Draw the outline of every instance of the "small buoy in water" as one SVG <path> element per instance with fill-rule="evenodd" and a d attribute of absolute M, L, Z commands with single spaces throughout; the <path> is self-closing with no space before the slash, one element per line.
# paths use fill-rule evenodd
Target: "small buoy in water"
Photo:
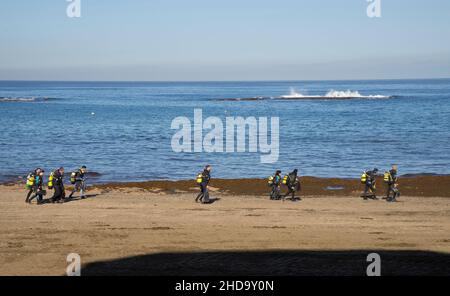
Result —
<path fill-rule="evenodd" d="M 95 113 L 93 112 L 90 113 L 92 114 L 90 115 L 95 116 Z"/>

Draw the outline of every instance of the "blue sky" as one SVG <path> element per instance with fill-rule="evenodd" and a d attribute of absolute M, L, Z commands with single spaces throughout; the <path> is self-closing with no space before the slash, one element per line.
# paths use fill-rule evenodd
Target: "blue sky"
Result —
<path fill-rule="evenodd" d="M 0 5 L 0 80 L 240 80 L 370 79 L 450 77 L 450 0 L 382 0 L 382 18 L 368 18 L 366 14 L 367 0 L 276 0 L 135 0 L 129 1 L 107 0 L 81 0 L 81 19 L 71 19 L 66 16 L 67 1 L 63 0 L 3 0 Z"/>

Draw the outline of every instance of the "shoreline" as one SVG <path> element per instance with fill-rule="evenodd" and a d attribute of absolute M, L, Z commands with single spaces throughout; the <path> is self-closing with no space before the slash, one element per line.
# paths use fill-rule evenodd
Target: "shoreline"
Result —
<path fill-rule="evenodd" d="M 302 191 L 298 194 L 301 196 L 359 196 L 362 191 L 364 186 L 360 183 L 359 179 L 341 178 L 326 178 L 306 176 L 301 178 Z M 194 180 L 150 180 L 146 181 L 116 182 L 87 184 L 91 189 L 110 190 L 117 190 L 134 188 L 153 193 L 158 193 L 169 194 L 198 192 L 198 186 Z M 401 194 L 405 196 L 426 197 L 450 197 L 450 175 L 417 175 L 400 177 L 399 182 L 399 187 Z M 211 191 L 227 195 L 238 195 L 267 196 L 270 190 L 266 179 L 253 178 L 243 179 L 223 179 L 213 178 L 210 183 Z M 376 186 L 378 196 L 384 196 L 386 192 L 386 186 L 383 181 L 382 176 L 378 176 Z M 24 180 L 20 180 L 13 182 L 0 182 L 0 186 L 24 186 Z M 282 193 L 286 190 L 285 186 L 281 185 Z M 69 189 L 73 186 L 66 183 L 66 188 Z"/>
<path fill-rule="evenodd" d="M 358 179 L 332 178 L 322 178 L 305 176 L 301 178 L 302 189 L 299 196 L 359 196 L 364 187 Z M 418 177 L 399 178 L 399 187 L 401 194 L 406 196 L 429 197 L 450 197 L 450 176 L 422 176 Z M 142 182 L 112 182 L 112 183 L 92 185 L 93 188 L 108 190 L 120 189 L 135 188 L 156 193 L 186 193 L 198 191 L 198 185 L 192 180 L 165 181 L 163 180 L 151 180 Z M 229 195 L 240 195 L 267 196 L 270 191 L 266 179 L 216 179 L 212 178 L 210 185 L 214 191 Z M 384 197 L 386 190 L 386 186 L 381 177 L 377 177 L 377 194 Z M 285 186 L 282 186 L 282 191 L 285 192 Z"/>

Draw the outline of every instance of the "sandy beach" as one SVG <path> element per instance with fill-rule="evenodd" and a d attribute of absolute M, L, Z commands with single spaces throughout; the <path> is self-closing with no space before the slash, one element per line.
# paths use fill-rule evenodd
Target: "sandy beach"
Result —
<path fill-rule="evenodd" d="M 25 191 L 20 185 L 0 185 L 0 275 L 65 275 L 66 257 L 69 253 L 79 253 L 82 261 L 82 275 L 344 275 L 365 275 L 367 255 L 372 252 L 380 253 L 382 260 L 382 273 L 386 275 L 450 275 L 450 199 L 447 191 L 423 191 L 415 196 L 404 194 L 398 203 L 387 203 L 383 200 L 365 201 L 358 197 L 358 186 L 347 188 L 342 192 L 330 191 L 326 194 L 306 188 L 301 202 L 270 201 L 267 197 L 247 188 L 259 188 L 254 181 L 215 180 L 216 191 L 211 194 L 215 201 L 208 205 L 194 203 L 196 188 L 188 181 L 176 182 L 166 188 L 159 183 L 112 184 L 92 187 L 86 200 L 75 200 L 61 204 L 28 205 L 24 203 Z M 231 182 L 244 182 L 247 186 L 232 186 L 226 191 L 223 186 Z M 336 180 L 336 185 L 342 185 L 342 181 Z M 267 187 L 262 187 L 261 192 L 267 191 Z"/>

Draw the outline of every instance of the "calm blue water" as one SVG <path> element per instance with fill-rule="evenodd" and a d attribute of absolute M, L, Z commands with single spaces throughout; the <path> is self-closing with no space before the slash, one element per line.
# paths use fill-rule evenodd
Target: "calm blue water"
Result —
<path fill-rule="evenodd" d="M 90 170 L 102 174 L 95 182 L 150 180 L 155 179 L 192 179 L 206 162 L 214 166 L 213 176 L 222 178 L 265 177 L 278 168 L 284 170 L 299 168 L 302 175 L 343 177 L 358 177 L 362 170 L 374 167 L 385 169 L 393 162 L 400 164 L 400 174 L 413 173 L 450 174 L 450 80 L 404 80 L 406 81 L 242 82 L 154 83 L 0 82 L 0 98 L 54 98 L 50 100 L 0 102 L 0 180 L 15 178 L 38 166 L 51 170 L 61 165 L 70 170 L 86 164 Z M 280 158 L 276 164 L 260 164 L 260 154 L 248 153 L 186 153 L 180 154 L 172 151 L 170 143 L 175 131 L 170 129 L 172 119 L 178 116 L 188 116 L 192 121 L 194 108 L 203 108 L 203 117 L 216 116 L 224 118 L 228 116 L 280 116 Z M 274 97 L 289 94 L 291 88 L 308 95 L 323 95 L 332 89 L 358 91 L 364 95 L 379 95 L 394 96 L 389 99 L 309 100 L 222 101 L 217 99 L 262 96 Z"/>

